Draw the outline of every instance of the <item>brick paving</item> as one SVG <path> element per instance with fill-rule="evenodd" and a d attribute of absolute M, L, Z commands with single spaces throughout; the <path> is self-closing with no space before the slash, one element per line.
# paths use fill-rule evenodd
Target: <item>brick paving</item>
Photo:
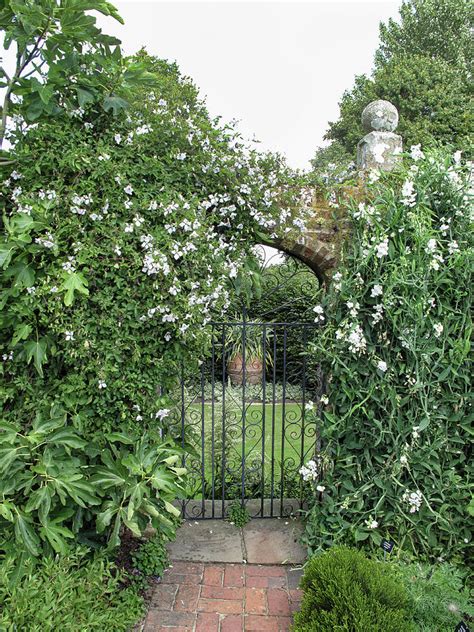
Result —
<path fill-rule="evenodd" d="M 298 587 L 302 571 L 291 566 L 283 565 L 231 564 L 200 563 L 177 561 L 165 573 L 161 582 L 154 587 L 149 611 L 144 622 L 143 632 L 287 632 L 290 628 L 293 613 L 298 609 L 302 594 Z"/>

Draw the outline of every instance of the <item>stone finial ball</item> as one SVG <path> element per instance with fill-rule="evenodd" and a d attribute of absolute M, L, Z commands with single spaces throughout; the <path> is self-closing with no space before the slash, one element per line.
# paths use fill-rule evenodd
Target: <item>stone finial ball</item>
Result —
<path fill-rule="evenodd" d="M 392 132 L 397 128 L 399 117 L 398 112 L 395 106 L 387 100 L 377 100 L 368 104 L 362 112 L 361 120 L 365 131 L 369 132 L 373 131 L 384 132 Z"/>

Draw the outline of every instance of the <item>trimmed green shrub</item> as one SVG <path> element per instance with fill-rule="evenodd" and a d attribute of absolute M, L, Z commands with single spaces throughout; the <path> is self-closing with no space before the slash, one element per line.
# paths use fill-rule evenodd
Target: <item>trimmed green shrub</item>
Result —
<path fill-rule="evenodd" d="M 409 595 L 405 588 L 389 565 L 365 557 L 363 553 L 344 547 L 335 547 L 324 553 L 309 560 L 301 583 L 304 593 L 300 612 L 295 614 L 293 632 L 332 632 L 336 630 L 342 632 L 409 632 L 415 630 L 412 620 Z"/>
<path fill-rule="evenodd" d="M 102 556 L 97 556 L 90 560 L 85 549 L 79 549 L 65 557 L 45 557 L 36 565 L 28 566 L 23 577 L 15 583 L 13 562 L 5 562 L 0 568 L 0 629 L 9 632 L 16 630 L 28 630 L 28 632 L 43 632 L 47 630 L 101 630 L 109 632 L 117 632 L 129 630 L 140 618 L 144 612 L 143 599 L 131 589 L 121 589 L 121 577 L 114 564 Z"/>
<path fill-rule="evenodd" d="M 464 576 L 461 570 L 452 565 L 446 563 L 434 566 L 426 564 L 413 563 L 396 565 L 397 572 L 404 583 L 411 597 L 414 611 L 414 619 L 418 632 L 452 632 L 457 624 L 465 617 L 474 617 L 474 610 L 468 589 L 464 585 Z"/>

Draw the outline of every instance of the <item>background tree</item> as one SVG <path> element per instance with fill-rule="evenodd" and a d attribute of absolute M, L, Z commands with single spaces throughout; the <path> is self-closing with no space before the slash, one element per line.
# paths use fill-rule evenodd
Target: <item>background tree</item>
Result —
<path fill-rule="evenodd" d="M 128 88 L 136 86 L 135 80 L 141 75 L 137 68 L 123 63 L 118 39 L 103 33 L 96 25 L 96 17 L 89 12 L 95 11 L 111 17 L 123 23 L 114 6 L 105 0 L 0 0 L 0 28 L 3 32 L 3 46 L 5 50 L 14 49 L 11 66 L 2 59 L 0 69 L 0 88 L 4 88 L 0 127 L 0 149 L 4 141 L 9 116 L 15 114 L 28 122 L 38 121 L 42 116 L 54 116 L 62 113 L 72 106 L 81 108 L 99 98 L 104 110 L 116 112 L 127 105 Z M 3 162 L 12 158 L 4 154 Z"/>
<path fill-rule="evenodd" d="M 364 134 L 360 121 L 360 113 L 369 102 L 375 99 L 385 99 L 390 101 L 398 108 L 400 115 L 399 133 L 403 136 L 406 146 L 413 144 L 431 145 L 437 142 L 444 144 L 450 143 L 466 152 L 470 147 L 470 135 L 473 127 L 472 112 L 467 106 L 473 94 L 470 82 L 470 68 L 472 64 L 472 44 L 470 34 L 472 22 L 472 6 L 467 0 L 410 0 L 403 3 L 400 9 L 400 21 L 389 20 L 387 24 L 380 24 L 380 45 L 375 54 L 374 70 L 371 77 L 364 75 L 356 76 L 353 87 L 344 93 L 340 103 L 340 116 L 338 120 L 330 123 L 326 138 L 336 142 L 338 151 L 341 146 L 352 158 L 355 154 L 357 143 Z M 317 152 L 314 163 L 315 169 L 319 170 L 318 159 L 321 151 L 326 153 L 330 150 L 326 148 Z"/>

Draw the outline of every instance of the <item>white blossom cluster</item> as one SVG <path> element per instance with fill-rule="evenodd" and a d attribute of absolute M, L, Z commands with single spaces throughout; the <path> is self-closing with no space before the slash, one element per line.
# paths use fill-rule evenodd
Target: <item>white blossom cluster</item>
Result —
<path fill-rule="evenodd" d="M 405 502 L 409 505 L 409 509 L 410 513 L 416 513 L 420 508 L 423 502 L 423 498 L 422 494 L 419 490 L 412 492 L 406 490 L 402 497 L 403 502 Z"/>
<path fill-rule="evenodd" d="M 314 481 L 318 479 L 319 473 L 319 466 L 315 460 L 310 460 L 300 468 L 299 472 L 302 477 L 304 481 Z"/>
<path fill-rule="evenodd" d="M 337 340 L 343 340 L 347 342 L 349 350 L 353 353 L 359 355 L 364 354 L 366 351 L 367 342 L 361 326 L 356 322 L 352 323 L 347 323 L 337 329 L 335 335 Z"/>

